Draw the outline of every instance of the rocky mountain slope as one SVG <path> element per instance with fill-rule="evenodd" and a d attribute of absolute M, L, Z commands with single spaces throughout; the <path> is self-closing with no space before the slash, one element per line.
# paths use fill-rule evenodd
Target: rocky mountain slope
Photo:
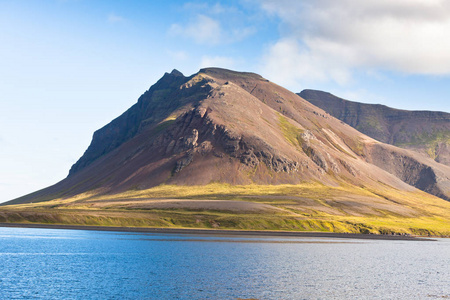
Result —
<path fill-rule="evenodd" d="M 122 193 L 127 191 L 147 189 L 162 184 L 191 185 L 203 185 L 215 182 L 244 185 L 253 183 L 264 185 L 287 183 L 317 182 L 329 186 L 349 185 L 380 190 L 387 186 L 402 191 L 414 191 L 415 187 L 444 199 L 450 200 L 450 167 L 411 151 L 382 143 L 363 134 L 291 92 L 253 73 L 244 73 L 215 68 L 208 68 L 188 77 L 175 70 L 166 74 L 137 100 L 136 104 L 110 123 L 94 133 L 93 140 L 83 156 L 73 165 L 67 178 L 48 188 L 6 203 L 12 204 L 43 201 L 89 193 L 93 195 Z"/>
<path fill-rule="evenodd" d="M 450 166 L 450 113 L 427 111 L 410 111 L 391 108 L 383 105 L 367 104 L 349 101 L 335 96 L 329 93 L 315 90 L 305 90 L 297 94 L 314 105 L 323 109 L 335 117 L 355 128 L 359 131 L 379 141 L 407 149 L 413 150 L 426 155 L 443 164 Z"/>

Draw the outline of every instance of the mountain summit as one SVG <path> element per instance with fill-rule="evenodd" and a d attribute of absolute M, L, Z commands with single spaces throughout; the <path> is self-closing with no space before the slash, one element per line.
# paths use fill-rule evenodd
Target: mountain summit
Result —
<path fill-rule="evenodd" d="M 34 202 L 74 196 L 82 193 L 109 194 L 145 189 L 164 184 L 187 185 L 203 185 L 214 182 L 245 185 L 253 183 L 267 185 L 287 183 L 295 184 L 307 181 L 318 182 L 327 186 L 348 185 L 378 189 L 389 186 L 398 190 L 413 191 L 415 187 L 444 199 L 450 200 L 450 167 L 439 163 L 415 152 L 382 143 L 363 134 L 295 94 L 265 79 L 259 75 L 216 68 L 206 68 L 187 78 L 177 70 L 166 74 L 138 99 L 137 103 L 120 116 L 94 133 L 91 144 L 83 155 L 72 167 L 67 178 L 50 187 L 12 201 L 6 204 Z"/>

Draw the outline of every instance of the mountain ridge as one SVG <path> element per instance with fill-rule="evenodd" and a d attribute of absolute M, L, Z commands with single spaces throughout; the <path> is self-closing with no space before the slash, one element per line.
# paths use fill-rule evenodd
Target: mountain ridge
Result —
<path fill-rule="evenodd" d="M 450 113 L 445 112 L 427 111 L 412 111 L 392 108 L 384 105 L 376 104 L 370 104 L 355 102 L 343 99 L 326 92 L 315 90 L 305 90 L 297 94 L 301 97 L 315 105 L 325 110 L 335 117 L 364 133 L 379 141 L 407 149 L 413 150 L 428 156 L 440 163 L 450 166 Z"/>

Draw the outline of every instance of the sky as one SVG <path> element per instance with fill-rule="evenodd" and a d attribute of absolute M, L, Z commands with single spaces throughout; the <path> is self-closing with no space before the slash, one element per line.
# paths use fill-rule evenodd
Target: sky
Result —
<path fill-rule="evenodd" d="M 353 101 L 384 104 L 399 109 L 450 111 L 450 1 L 442 0 L 248 0 L 210 1 L 40 0 L 0 0 L 0 203 L 54 184 L 66 177 L 70 168 L 87 149 L 94 131 L 105 125 L 135 103 L 139 96 L 167 72 L 176 69 L 188 76 L 205 67 L 220 67 L 241 71 L 254 72 L 294 92 L 306 89 L 319 89 Z"/>

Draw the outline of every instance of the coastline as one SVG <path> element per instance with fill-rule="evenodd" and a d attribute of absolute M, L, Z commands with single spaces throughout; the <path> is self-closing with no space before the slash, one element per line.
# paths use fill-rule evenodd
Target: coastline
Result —
<path fill-rule="evenodd" d="M 236 230 L 212 229 L 188 228 L 161 228 L 139 227 L 90 226 L 76 225 L 48 224 L 18 223 L 0 223 L 0 227 L 21 228 L 55 229 L 78 230 L 108 231 L 123 232 L 149 233 L 172 234 L 207 235 L 222 235 L 245 236 L 276 237 L 299 237 L 322 238 L 335 238 L 358 239 L 385 240 L 427 241 L 436 241 L 431 237 L 412 236 L 398 235 L 386 235 L 368 234 L 346 233 L 322 232 L 300 231 L 268 231 Z"/>

